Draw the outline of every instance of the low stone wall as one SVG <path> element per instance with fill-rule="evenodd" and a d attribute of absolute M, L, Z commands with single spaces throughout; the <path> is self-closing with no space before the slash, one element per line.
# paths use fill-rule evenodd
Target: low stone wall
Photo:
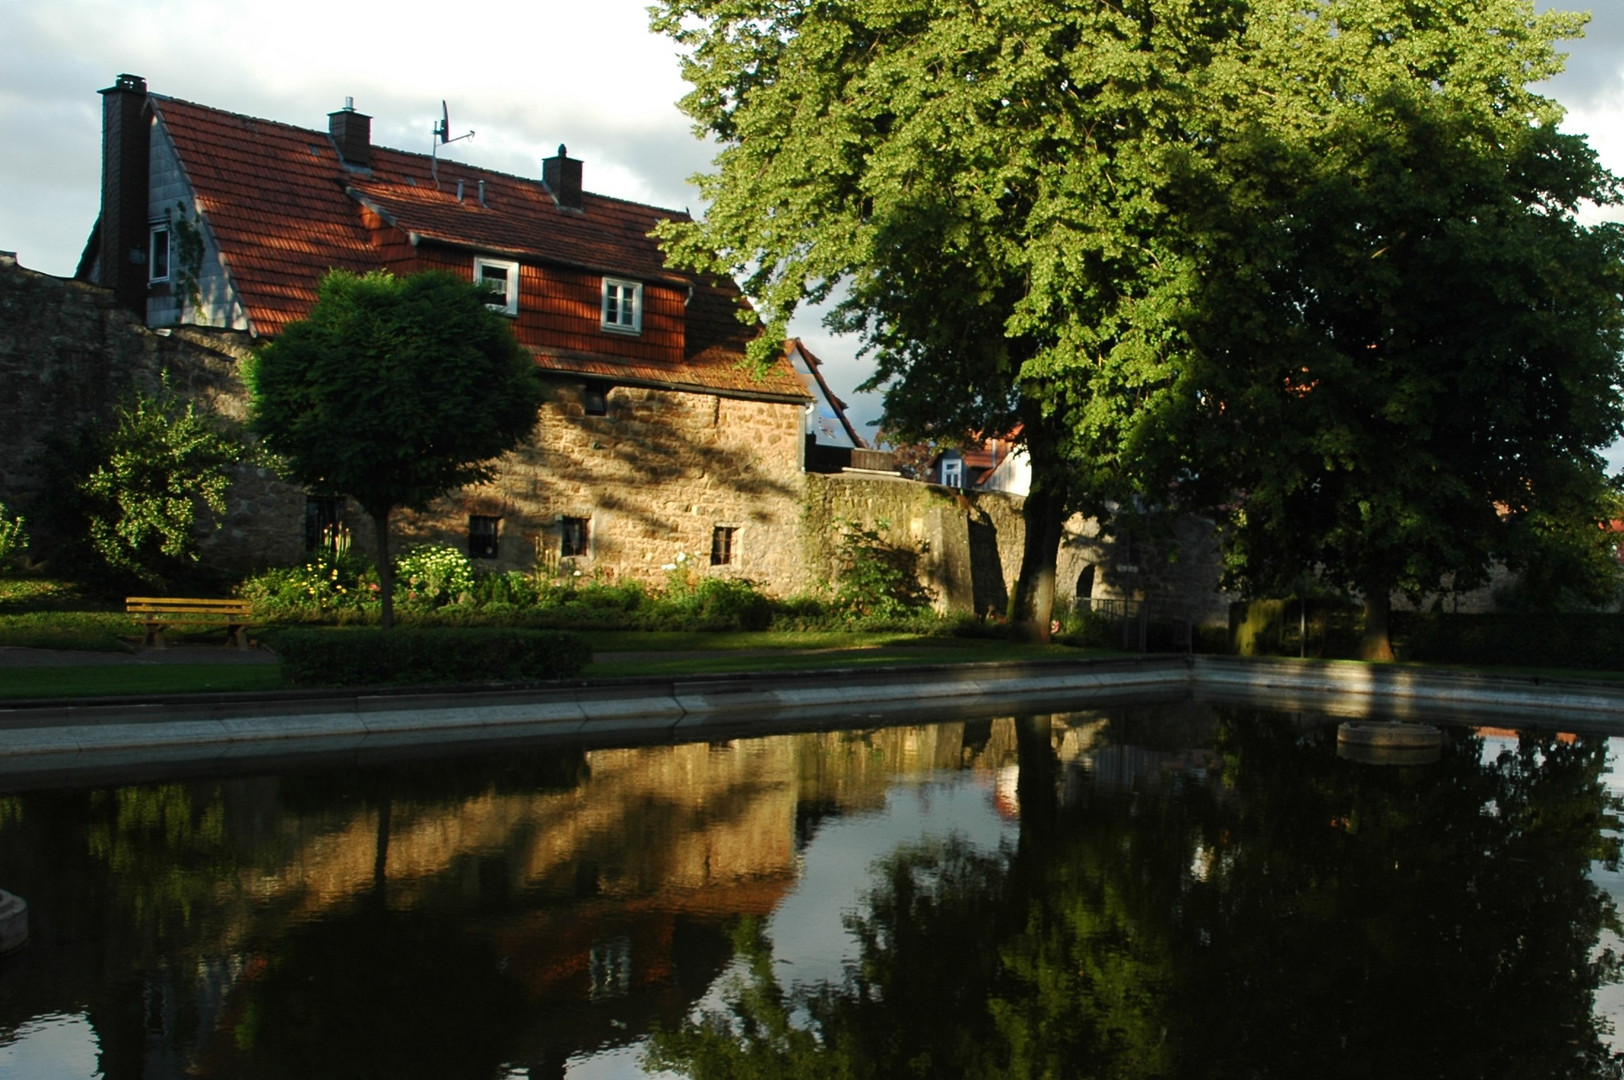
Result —
<path fill-rule="evenodd" d="M 854 520 L 879 529 L 895 544 L 910 546 L 920 553 L 921 580 L 932 592 L 937 610 L 1003 615 L 1020 572 L 1024 533 L 1021 497 L 999 492 L 969 492 L 890 477 L 843 474 L 809 477 L 801 538 L 813 587 L 832 582 L 838 572 L 841 523 Z M 1057 560 L 1056 607 L 1069 610 L 1078 598 L 1146 600 L 1154 617 L 1183 619 L 1201 625 L 1226 623 L 1229 599 L 1215 588 L 1220 568 L 1216 535 L 1212 522 L 1190 515 L 1169 516 L 1138 537 L 1103 532 L 1097 520 L 1077 514 L 1066 523 Z"/>

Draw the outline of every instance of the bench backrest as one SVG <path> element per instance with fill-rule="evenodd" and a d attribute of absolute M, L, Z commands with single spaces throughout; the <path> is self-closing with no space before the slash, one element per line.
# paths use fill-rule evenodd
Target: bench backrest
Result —
<path fill-rule="evenodd" d="M 177 598 L 169 597 L 128 597 L 126 601 L 127 613 L 143 615 L 202 614 L 224 616 L 247 616 L 251 610 L 250 601 L 239 599 Z"/>

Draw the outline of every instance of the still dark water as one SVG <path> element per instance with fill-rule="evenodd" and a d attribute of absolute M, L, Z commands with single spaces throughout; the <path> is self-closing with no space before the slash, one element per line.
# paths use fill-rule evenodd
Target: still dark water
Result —
<path fill-rule="evenodd" d="M 522 753 L 0 797 L 0 886 L 30 901 L 32 943 L 0 966 L 0 1075 L 4 1080 L 226 1078 L 513 1078 L 1271 1077 L 1620 1077 L 1609 1021 L 1624 1016 L 1616 959 L 1615 746 L 1604 738 L 1449 728 L 1438 761 L 1395 768 L 1339 759 L 1333 721 L 1226 706 L 1180 705 L 796 735 L 652 748 Z"/>

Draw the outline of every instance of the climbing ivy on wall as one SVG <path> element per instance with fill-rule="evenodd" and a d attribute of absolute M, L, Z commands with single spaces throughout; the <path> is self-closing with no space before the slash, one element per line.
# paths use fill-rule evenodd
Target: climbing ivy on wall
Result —
<path fill-rule="evenodd" d="M 172 262 L 172 276 L 183 306 L 189 302 L 195 314 L 201 315 L 202 303 L 200 283 L 204 253 L 204 243 L 198 222 L 194 220 L 184 203 L 178 201 L 171 215 L 171 235 L 173 239 Z"/>

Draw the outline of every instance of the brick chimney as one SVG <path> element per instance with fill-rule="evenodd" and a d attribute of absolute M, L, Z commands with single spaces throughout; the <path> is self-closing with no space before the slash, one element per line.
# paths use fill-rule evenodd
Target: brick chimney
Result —
<path fill-rule="evenodd" d="M 355 111 L 352 98 L 346 97 L 344 109 L 329 114 L 329 134 L 344 164 L 357 168 L 370 168 L 370 116 Z"/>
<path fill-rule="evenodd" d="M 98 284 L 111 289 L 119 304 L 146 321 L 148 233 L 150 120 L 145 79 L 139 76 L 121 73 L 113 86 L 99 91 L 104 98 L 103 115 L 102 188 Z"/>
<path fill-rule="evenodd" d="M 578 159 L 569 159 L 565 145 L 559 144 L 557 156 L 544 159 L 543 182 L 560 208 L 578 211 L 583 209 L 582 190 L 582 162 Z"/>

